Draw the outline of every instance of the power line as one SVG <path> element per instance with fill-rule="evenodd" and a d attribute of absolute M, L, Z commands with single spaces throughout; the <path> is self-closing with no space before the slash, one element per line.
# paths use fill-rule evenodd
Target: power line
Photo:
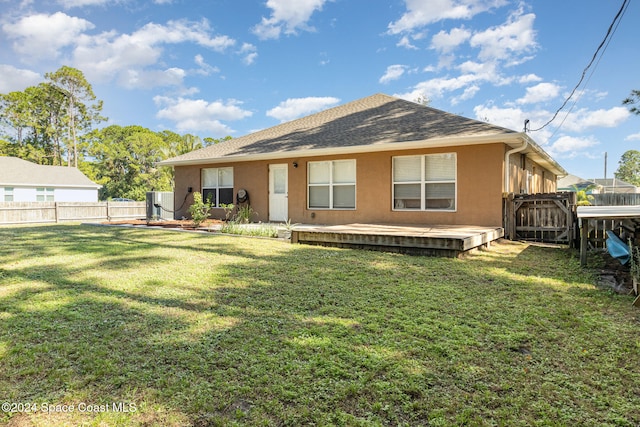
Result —
<path fill-rule="evenodd" d="M 536 129 L 530 130 L 533 132 L 540 131 L 554 121 L 558 115 L 564 108 L 571 99 L 582 83 L 589 69 L 596 60 L 601 49 L 608 46 L 611 37 L 625 12 L 630 0 L 624 0 L 619 10 L 615 16 L 607 31 L 605 36 L 597 48 L 590 61 L 584 69 L 578 82 L 563 103 L 556 111 L 550 120 L 540 127 Z"/>
<path fill-rule="evenodd" d="M 548 139 L 548 140 L 552 139 L 555 135 L 562 127 L 564 123 L 573 109 L 577 104 L 580 98 L 584 93 L 599 64 L 615 33 L 621 21 L 622 17 L 621 17 L 616 24 L 611 35 L 607 41 L 605 45 L 602 53 L 595 64 L 594 68 L 591 71 L 585 83 L 583 88 L 580 93 L 573 102 L 571 106 L 560 123 Z M 626 7 L 622 15 L 623 16 L 626 11 Z"/>

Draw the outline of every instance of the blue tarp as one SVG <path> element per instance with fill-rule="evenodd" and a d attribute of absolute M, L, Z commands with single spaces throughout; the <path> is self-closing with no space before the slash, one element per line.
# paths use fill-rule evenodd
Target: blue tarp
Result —
<path fill-rule="evenodd" d="M 629 246 L 625 243 L 612 231 L 606 231 L 607 236 L 606 243 L 607 249 L 611 256 L 619 260 L 623 265 L 630 261 L 630 253 Z"/>

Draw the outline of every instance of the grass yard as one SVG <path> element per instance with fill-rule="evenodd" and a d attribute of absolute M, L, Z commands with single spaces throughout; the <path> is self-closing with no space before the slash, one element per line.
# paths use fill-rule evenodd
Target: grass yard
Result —
<path fill-rule="evenodd" d="M 50 226 L 0 228 L 0 402 L 4 402 L 0 422 L 12 426 L 39 425 L 262 425 L 266 426 L 331 425 L 408 425 L 589 425 L 636 426 L 640 424 L 640 311 L 631 306 L 632 298 L 594 288 L 594 278 L 580 268 L 575 251 L 504 242 L 461 259 L 444 259 L 296 245 L 268 239 L 70 225 Z"/>

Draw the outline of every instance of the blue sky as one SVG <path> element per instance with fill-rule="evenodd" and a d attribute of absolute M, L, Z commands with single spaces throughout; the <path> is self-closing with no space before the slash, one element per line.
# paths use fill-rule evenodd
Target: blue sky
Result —
<path fill-rule="evenodd" d="M 101 100 L 110 125 L 141 125 L 157 131 L 165 129 L 207 137 L 239 136 L 376 93 L 384 93 L 411 100 L 427 97 L 432 107 L 521 131 L 527 118 L 534 130 L 549 120 L 575 86 L 623 2 L 619 0 L 508 1 L 504 0 L 157 0 L 0 0 L 0 94 L 40 83 L 45 73 L 66 65 L 81 69 Z M 621 102 L 634 89 L 640 89 L 640 59 L 636 26 L 640 16 L 640 4 L 631 1 L 603 54 L 597 59 L 573 99 L 552 124 L 530 135 L 571 173 L 590 179 L 604 176 L 604 152 L 608 153 L 607 177 L 611 177 L 624 151 L 640 148 L 640 117 L 631 115 Z"/>

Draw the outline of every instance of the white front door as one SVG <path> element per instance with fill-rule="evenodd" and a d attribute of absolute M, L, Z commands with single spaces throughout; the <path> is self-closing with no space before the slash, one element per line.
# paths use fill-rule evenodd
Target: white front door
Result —
<path fill-rule="evenodd" d="M 288 221 L 288 164 L 273 164 L 269 166 L 269 221 Z"/>

